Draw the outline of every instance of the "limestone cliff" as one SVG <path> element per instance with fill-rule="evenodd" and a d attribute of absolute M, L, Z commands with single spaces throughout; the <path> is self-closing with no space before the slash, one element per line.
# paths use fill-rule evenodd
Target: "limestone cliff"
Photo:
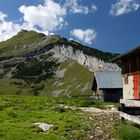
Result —
<path fill-rule="evenodd" d="M 110 71 L 114 71 L 112 70 L 116 71 L 120 70 L 120 69 L 117 64 L 113 63 L 105 62 L 105 61 L 95 57 L 89 56 L 83 53 L 82 51 L 78 50 L 74 50 L 73 47 L 69 46 L 64 46 L 66 45 L 61 46 L 57 45 L 59 46 L 55 46 L 48 52 L 52 52 L 54 53 L 54 57 L 57 57 L 62 60 L 69 58 L 75 60 L 80 64 L 86 67 L 91 71 L 95 71 L 100 70 L 105 71 L 109 70 Z"/>

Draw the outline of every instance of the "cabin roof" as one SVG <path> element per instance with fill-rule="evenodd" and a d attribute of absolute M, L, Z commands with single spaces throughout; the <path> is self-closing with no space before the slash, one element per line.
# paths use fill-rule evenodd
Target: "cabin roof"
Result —
<path fill-rule="evenodd" d="M 120 59 L 126 56 L 130 56 L 128 55 L 138 52 L 140 52 L 140 46 L 139 46 L 135 48 L 134 48 L 131 50 L 130 50 L 127 52 L 123 54 L 119 55 L 116 57 L 110 60 L 111 61 L 115 61 Z"/>
<path fill-rule="evenodd" d="M 97 85 L 98 88 L 101 89 L 111 89 L 116 88 L 114 89 L 121 88 L 123 87 L 122 80 L 121 71 L 98 71 L 94 72 L 94 73 Z"/>

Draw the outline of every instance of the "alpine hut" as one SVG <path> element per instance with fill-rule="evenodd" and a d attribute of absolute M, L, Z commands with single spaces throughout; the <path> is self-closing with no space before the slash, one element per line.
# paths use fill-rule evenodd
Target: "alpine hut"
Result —
<path fill-rule="evenodd" d="M 119 101 L 122 96 L 122 82 L 121 71 L 96 71 L 95 73 L 94 71 L 94 76 L 93 80 L 92 89 L 94 92 L 94 99 L 100 100 L 108 102 L 119 102 Z"/>
<path fill-rule="evenodd" d="M 140 124 L 140 118 L 138 117 L 140 114 L 140 47 L 139 47 L 132 49 L 132 50 L 113 59 L 112 61 L 120 61 L 122 66 L 122 70 L 123 84 L 123 99 L 120 100 L 121 107 L 120 110 L 120 114 L 123 119 L 126 119 L 130 121 L 134 122 L 138 124 Z"/>

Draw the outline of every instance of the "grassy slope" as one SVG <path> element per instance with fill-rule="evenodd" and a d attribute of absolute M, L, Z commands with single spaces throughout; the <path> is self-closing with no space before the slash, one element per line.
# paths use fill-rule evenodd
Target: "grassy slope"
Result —
<path fill-rule="evenodd" d="M 70 109 L 65 109 L 61 107 L 58 106 L 57 100 L 54 99 L 50 97 L 50 98 L 45 97 L 21 96 L 0 96 L 0 123 L 1 121 L 0 130 L 0 139 L 3 140 L 22 140 L 20 139 L 29 140 L 55 140 L 80 139 L 84 139 L 85 135 L 91 128 L 90 121 L 89 123 L 88 118 L 85 114 L 84 116 L 80 115 L 79 116 L 80 111 L 74 111 Z M 40 129 L 35 126 L 32 124 L 37 122 L 44 122 L 55 125 L 50 130 L 48 133 L 43 133 Z"/>
<path fill-rule="evenodd" d="M 63 94 L 75 96 L 80 95 L 91 95 L 92 93 L 91 89 L 92 83 L 93 73 L 91 72 L 86 68 L 82 66 L 75 61 L 71 60 L 67 60 L 59 66 L 59 71 L 64 70 L 64 77 L 62 78 L 55 78 L 51 79 L 46 82 L 46 88 L 42 93 L 42 94 L 56 92 L 60 92 L 60 95 L 65 95 Z"/>
<path fill-rule="evenodd" d="M 74 96 L 83 95 L 90 95 L 92 94 L 92 90 L 91 89 L 92 83 L 93 73 L 91 72 L 86 68 L 77 63 L 76 61 L 72 60 L 68 60 L 63 63 L 59 65 L 58 71 L 65 70 L 63 78 L 57 78 L 55 77 L 44 81 L 44 80 L 39 83 L 31 83 L 29 84 L 19 79 L 0 79 L 0 95 L 33 95 L 35 90 L 41 86 L 45 86 L 44 90 L 38 92 L 41 92 L 41 95 L 48 95 L 48 93 L 52 94 L 53 93 L 61 91 L 61 94 L 59 95 L 70 95 Z"/>
<path fill-rule="evenodd" d="M 24 95 L 30 95 L 32 94 L 31 91 L 32 90 L 31 87 L 26 84 L 23 80 L 13 79 L 9 80 L 11 79 L 0 79 L 0 95 L 21 95 L 19 94 Z"/>
<path fill-rule="evenodd" d="M 18 34 L 6 41 L 0 42 L 0 54 L 1 56 L 10 55 L 19 55 L 20 52 L 21 54 L 24 50 L 24 46 L 26 45 L 29 45 L 37 43 L 41 41 L 42 41 L 45 36 L 44 34 L 35 32 L 36 31 L 32 31 L 26 32 L 27 31 L 22 31 L 18 33 Z"/>
<path fill-rule="evenodd" d="M 102 135 L 106 135 L 110 134 L 110 136 L 119 140 L 140 140 L 140 129 L 133 125 L 127 123 L 123 124 L 117 120 L 113 120 L 109 122 L 110 116 L 106 117 L 102 115 L 98 116 L 87 113 L 82 112 L 79 110 L 73 110 L 69 108 L 67 110 L 65 107 L 61 106 L 62 102 L 61 98 L 48 97 L 40 96 L 37 97 L 33 96 L 0 96 L 0 123 L 1 121 L 0 130 L 0 140 L 19 140 L 23 139 L 28 140 L 68 140 L 75 139 L 84 140 L 87 138 L 87 134 L 94 134 L 98 130 L 97 125 L 98 127 L 98 122 L 101 123 L 101 130 L 103 124 L 110 123 L 109 129 L 104 130 L 107 134 Z M 43 122 L 54 125 L 54 127 L 50 129 L 48 133 L 43 133 L 40 129 L 32 124 L 38 122 Z M 68 98 L 63 101 L 64 106 L 66 102 L 73 102 L 73 105 L 77 105 L 77 100 L 73 99 L 68 99 Z"/>
<path fill-rule="evenodd" d="M 119 140 L 140 140 L 140 126 L 134 125 L 133 125 L 126 123 L 122 124 L 122 122 L 119 126 L 118 131 L 117 130 L 115 134 L 116 136 Z"/>

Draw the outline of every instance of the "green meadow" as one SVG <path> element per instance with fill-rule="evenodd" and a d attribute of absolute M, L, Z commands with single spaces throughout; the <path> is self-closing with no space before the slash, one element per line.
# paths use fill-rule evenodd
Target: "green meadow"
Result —
<path fill-rule="evenodd" d="M 83 140 L 88 139 L 88 135 L 95 131 L 97 126 L 94 124 L 98 124 L 98 121 L 102 120 L 103 115 L 98 117 L 89 113 L 85 113 L 78 108 L 76 109 L 67 108 L 64 106 L 78 106 L 76 107 L 87 106 L 89 105 L 95 107 L 104 108 L 108 103 L 101 104 L 103 103 L 95 102 L 91 101 L 91 102 L 81 99 L 75 99 L 61 98 L 49 96 L 48 97 L 44 96 L 0 96 L 0 139 L 3 140 Z M 118 119 L 110 123 L 111 127 L 109 134 L 114 138 L 120 140 L 140 140 L 140 130 L 137 126 L 126 123 L 122 124 L 122 122 Z M 33 124 L 38 122 L 42 122 L 54 125 L 48 130 L 50 131 L 44 132 L 39 128 Z"/>

